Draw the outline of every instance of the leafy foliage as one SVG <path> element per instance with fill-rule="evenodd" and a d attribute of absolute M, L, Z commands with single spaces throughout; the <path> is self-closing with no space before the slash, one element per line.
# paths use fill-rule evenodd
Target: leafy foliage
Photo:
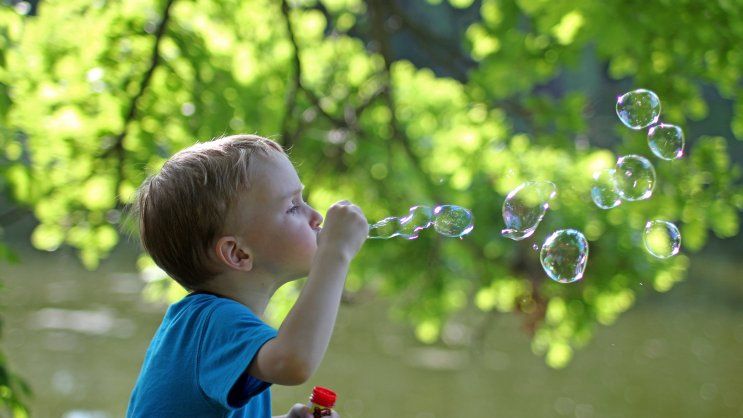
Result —
<path fill-rule="evenodd" d="M 361 205 L 371 220 L 402 213 L 415 204 L 455 203 L 474 210 L 476 230 L 464 240 L 448 240 L 427 232 L 416 242 L 368 242 L 348 280 L 349 296 L 372 291 L 395 300 L 394 312 L 414 324 L 418 338 L 433 343 L 448 320 L 463 312 L 519 312 L 533 333 L 533 348 L 553 367 L 566 366 L 574 349 L 588 343 L 596 324 L 611 324 L 648 286 L 664 292 L 686 276 L 690 254 L 702 248 L 710 232 L 721 238 L 737 235 L 743 199 L 739 168 L 731 163 L 724 137 L 689 138 L 689 156 L 679 161 L 656 163 L 660 185 L 652 199 L 603 211 L 592 205 L 589 195 L 592 171 L 612 165 L 619 153 L 649 154 L 643 135 L 620 127 L 612 116 L 613 97 L 633 86 L 651 88 L 663 99 L 663 120 L 680 125 L 707 117 L 710 109 L 702 88 L 713 88 L 721 97 L 736 102 L 730 127 L 743 140 L 743 96 L 740 91 L 743 62 L 743 7 L 735 1 L 682 1 L 498 0 L 434 2 L 437 6 L 404 5 L 393 0 L 304 0 L 285 1 L 146 0 L 116 1 L 48 0 L 40 4 L 37 16 L 21 16 L 13 8 L 0 6 L 0 130 L 3 190 L 16 204 L 32 209 L 39 222 L 30 239 L 38 249 L 53 250 L 64 244 L 77 248 L 83 263 L 93 269 L 120 241 L 121 212 L 139 184 L 173 153 L 197 141 L 238 132 L 255 132 L 274 138 L 290 149 L 313 205 L 322 211 L 336 200 L 348 198 Z M 547 280 L 530 245 L 501 238 L 500 208 L 505 194 L 526 180 L 551 180 L 559 186 L 558 200 L 539 229 L 541 236 L 557 228 L 580 228 L 590 241 L 590 260 L 584 281 L 562 286 Z M 683 236 L 684 254 L 660 262 L 641 250 L 640 230 L 648 219 L 657 217 L 678 221 Z M 456 14 L 457 7 L 472 12 L 460 46 L 455 28 L 443 35 L 410 15 L 424 9 Z M 140 264 L 155 293 L 173 298 L 181 294 L 145 256 Z M 406 31 L 414 34 L 429 53 L 431 65 L 416 65 L 400 56 Z M 283 289 L 273 314 L 280 318 L 297 288 Z M 430 69 L 447 66 L 460 71 L 452 79 Z"/>

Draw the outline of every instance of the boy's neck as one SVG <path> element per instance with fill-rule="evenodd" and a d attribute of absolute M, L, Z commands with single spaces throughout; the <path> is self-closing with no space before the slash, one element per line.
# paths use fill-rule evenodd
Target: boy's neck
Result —
<path fill-rule="evenodd" d="M 227 274 L 215 277 L 199 289 L 200 290 L 228 298 L 236 301 L 248 307 L 252 312 L 258 316 L 263 316 L 269 300 L 281 284 L 268 277 L 252 276 L 251 277 L 226 275 Z"/>

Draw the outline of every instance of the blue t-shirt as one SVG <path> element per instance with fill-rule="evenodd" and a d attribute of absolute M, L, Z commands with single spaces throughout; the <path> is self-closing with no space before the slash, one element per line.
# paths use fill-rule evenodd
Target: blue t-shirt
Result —
<path fill-rule="evenodd" d="M 233 300 L 206 293 L 194 293 L 169 307 L 159 328 L 154 336 L 146 353 L 140 374 L 132 393 L 127 413 L 127 418 L 152 417 L 164 418 L 171 417 L 185 418 L 192 417 L 271 418 L 271 407 L 270 384 L 248 375 L 247 368 L 263 344 L 277 335 L 276 330 L 264 323 L 245 306 Z"/>

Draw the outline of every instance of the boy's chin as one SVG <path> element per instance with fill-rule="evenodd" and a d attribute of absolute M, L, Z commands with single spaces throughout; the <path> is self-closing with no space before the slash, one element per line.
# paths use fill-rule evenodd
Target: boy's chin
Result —
<path fill-rule="evenodd" d="M 288 282 L 299 280 L 305 278 L 309 275 L 309 267 L 305 268 L 307 269 L 302 269 L 293 273 L 288 276 L 287 281 Z"/>

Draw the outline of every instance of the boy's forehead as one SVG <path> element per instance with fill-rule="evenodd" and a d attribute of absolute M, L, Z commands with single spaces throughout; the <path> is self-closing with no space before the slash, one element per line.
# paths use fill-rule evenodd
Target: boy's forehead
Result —
<path fill-rule="evenodd" d="M 249 189 L 257 196 L 252 196 L 260 200 L 281 198 L 287 193 L 294 191 L 298 186 L 301 187 L 301 183 L 294 167 L 286 155 L 277 153 L 271 153 L 266 155 L 262 155 L 255 160 L 251 171 L 252 183 Z"/>

